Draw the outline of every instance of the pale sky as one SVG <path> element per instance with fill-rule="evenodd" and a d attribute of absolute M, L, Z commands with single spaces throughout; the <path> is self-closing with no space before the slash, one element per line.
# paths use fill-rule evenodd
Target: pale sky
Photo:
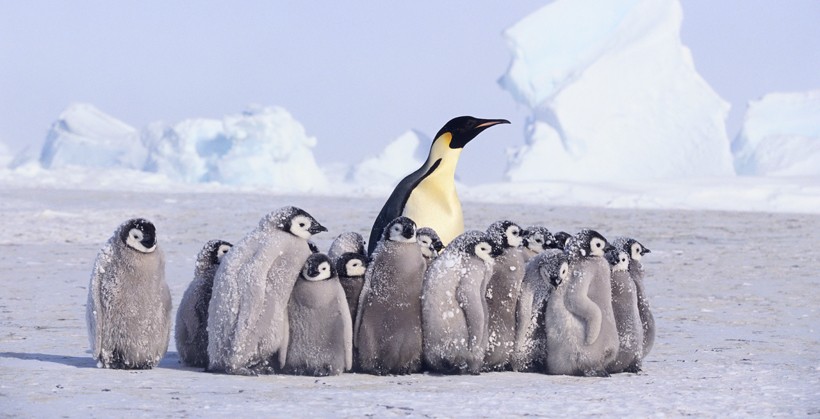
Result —
<path fill-rule="evenodd" d="M 248 104 L 277 105 L 288 109 L 319 142 L 314 152 L 320 165 L 341 161 L 352 163 L 375 153 L 409 128 L 433 135 L 449 118 L 467 114 L 479 117 L 509 119 L 513 123 L 486 131 L 463 152 L 458 174 L 467 185 L 500 179 L 506 164 L 505 149 L 523 144 L 524 120 L 529 113 L 497 84 L 511 58 L 501 31 L 547 2 L 530 0 L 457 2 L 311 1 L 86 1 L 0 0 L 0 140 L 16 152 L 28 144 L 38 152 L 49 126 L 72 101 L 87 102 L 137 128 L 159 119 L 171 123 L 194 116 L 215 118 L 242 111 Z M 730 138 L 737 134 L 747 102 L 769 92 L 820 90 L 820 0 L 682 0 L 684 15 L 682 40 L 692 51 L 697 70 L 732 107 L 727 126 Z"/>

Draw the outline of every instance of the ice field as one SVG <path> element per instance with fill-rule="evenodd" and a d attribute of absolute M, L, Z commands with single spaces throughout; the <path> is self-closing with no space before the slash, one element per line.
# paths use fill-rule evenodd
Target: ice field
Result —
<path fill-rule="evenodd" d="M 508 372 L 465 376 L 410 375 L 381 377 L 353 374 L 321 378 L 285 376 L 242 377 L 210 374 L 180 366 L 173 342 L 159 367 L 148 371 L 98 370 L 90 356 L 84 315 L 89 276 L 96 253 L 121 221 L 139 215 L 157 224 L 159 242 L 167 257 L 167 275 L 175 309 L 192 276 L 196 254 L 206 241 L 215 238 L 237 241 L 267 212 L 285 205 L 300 205 L 331 230 L 314 237 L 324 250 L 335 235 L 345 231 L 368 232 L 382 200 L 274 195 L 258 193 L 118 192 L 0 186 L 0 205 L 0 364 L 0 416 L 52 417 L 101 416 L 315 416 L 521 416 L 526 415 L 697 416 L 791 416 L 820 413 L 820 341 L 817 327 L 820 302 L 820 258 L 816 251 L 820 215 L 562 207 L 464 202 L 466 227 L 483 229 L 497 219 L 508 218 L 525 225 L 535 224 L 571 231 L 590 226 L 608 237 L 627 234 L 638 238 L 653 251 L 645 258 L 646 284 L 657 322 L 657 341 L 640 374 L 618 374 L 608 378 L 584 378 Z"/>

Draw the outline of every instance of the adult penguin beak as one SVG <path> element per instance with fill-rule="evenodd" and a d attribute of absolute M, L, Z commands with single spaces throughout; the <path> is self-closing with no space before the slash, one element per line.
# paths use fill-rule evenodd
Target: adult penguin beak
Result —
<path fill-rule="evenodd" d="M 478 123 L 474 129 L 480 132 L 489 127 L 499 124 L 510 124 L 510 121 L 503 119 L 478 119 Z"/>

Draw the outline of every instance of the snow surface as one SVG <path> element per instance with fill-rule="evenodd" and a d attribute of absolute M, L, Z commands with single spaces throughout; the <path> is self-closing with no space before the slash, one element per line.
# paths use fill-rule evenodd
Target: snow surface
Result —
<path fill-rule="evenodd" d="M 791 93 L 773 93 L 749 104 L 741 132 L 733 141 L 732 148 L 735 158 L 735 166 L 738 174 L 749 175 L 794 176 L 820 176 L 820 90 Z"/>
<path fill-rule="evenodd" d="M 145 192 L 12 187 L 0 185 L 0 249 L 0 404 L 3 415 L 34 417 L 81 416 L 299 416 L 406 415 L 457 416 L 574 415 L 639 416 L 794 416 L 820 413 L 820 336 L 817 329 L 820 303 L 820 257 L 813 251 L 820 228 L 819 215 L 688 211 L 628 210 L 517 204 L 464 204 L 466 227 L 483 229 L 492 222 L 506 217 L 524 225 L 542 224 L 554 230 L 576 231 L 587 226 L 608 236 L 633 235 L 653 250 L 644 259 L 647 289 L 657 321 L 658 339 L 640 374 L 619 374 L 609 378 L 584 378 L 508 372 L 454 377 L 423 374 L 381 377 L 353 374 L 325 378 L 280 376 L 242 377 L 210 374 L 180 366 L 174 343 L 158 368 L 150 371 L 97 370 L 89 354 L 84 317 L 88 280 L 97 251 L 121 220 L 143 215 L 157 224 L 159 241 L 166 251 L 168 279 L 175 310 L 192 277 L 197 253 L 206 241 L 218 237 L 234 242 L 256 226 L 261 215 L 284 205 L 296 205 L 307 210 L 331 230 L 315 239 L 324 250 L 335 236 L 344 231 L 367 232 L 383 199 L 358 199 L 242 193 Z"/>
<path fill-rule="evenodd" d="M 504 31 L 514 58 L 500 83 L 519 102 L 532 109 L 532 117 L 526 122 L 526 145 L 511 150 L 506 177 L 512 181 L 566 180 L 595 181 L 603 179 L 650 180 L 700 176 L 728 176 L 734 173 L 725 123 L 729 105 L 714 92 L 695 70 L 689 50 L 680 41 L 682 11 L 678 0 L 620 0 L 608 2 L 610 7 L 602 8 L 596 0 L 559 0 L 541 8 Z"/>

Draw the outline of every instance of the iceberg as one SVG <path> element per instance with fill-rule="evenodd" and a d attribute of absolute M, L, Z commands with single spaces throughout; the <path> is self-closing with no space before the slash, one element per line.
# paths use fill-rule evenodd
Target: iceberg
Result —
<path fill-rule="evenodd" d="M 164 174 L 171 179 L 188 183 L 215 182 L 230 185 L 269 187 L 282 191 L 301 192 L 325 188 L 327 183 L 324 173 L 319 169 L 311 149 L 316 146 L 316 139 L 307 135 L 303 126 L 281 107 L 253 107 L 239 114 L 228 115 L 220 119 L 187 119 L 171 126 L 161 123 L 151 124 L 143 130 L 142 140 L 149 152 L 145 167 L 146 171 Z"/>
<path fill-rule="evenodd" d="M 401 135 L 386 146 L 379 155 L 366 158 L 354 166 L 347 175 L 347 181 L 355 185 L 365 185 L 377 187 L 393 187 L 409 174 L 421 167 L 424 161 L 416 156 L 420 143 L 428 144 L 432 141 L 414 130 L 409 130 Z"/>
<path fill-rule="evenodd" d="M 305 192 L 322 190 L 327 187 L 327 180 L 315 161 L 312 150 L 318 141 L 306 134 L 305 128 L 281 107 L 252 107 L 239 114 L 227 115 L 220 119 L 194 118 L 171 124 L 154 122 L 138 130 L 104 113 L 91 104 L 71 104 L 52 125 L 40 154 L 39 163 L 45 169 L 77 168 L 129 170 L 153 173 L 164 176 L 171 181 L 186 183 L 218 183 L 228 185 L 262 187 L 284 192 Z"/>
<path fill-rule="evenodd" d="M 47 169 L 54 169 L 72 166 L 98 168 L 115 168 L 140 169 L 145 161 L 146 151 L 141 144 L 138 131 L 126 123 L 106 114 L 89 103 L 73 103 L 59 115 L 58 119 L 52 124 L 39 157 L 40 164 Z"/>
<path fill-rule="evenodd" d="M 772 93 L 749 103 L 741 130 L 733 142 L 734 163 L 738 174 L 746 175 L 797 176 L 820 176 L 820 89 L 806 92 L 786 93 Z"/>
<path fill-rule="evenodd" d="M 682 12 L 679 2 L 670 0 L 615 0 L 606 2 L 606 7 L 596 0 L 559 0 L 537 10 L 504 32 L 513 56 L 509 69 L 499 82 L 518 102 L 530 108 L 532 112 L 525 125 L 525 144 L 509 151 L 506 178 L 510 181 L 570 180 L 575 181 L 666 179 L 734 174 L 730 144 L 725 131 L 725 121 L 729 107 L 695 70 L 691 55 L 680 39 Z"/>

